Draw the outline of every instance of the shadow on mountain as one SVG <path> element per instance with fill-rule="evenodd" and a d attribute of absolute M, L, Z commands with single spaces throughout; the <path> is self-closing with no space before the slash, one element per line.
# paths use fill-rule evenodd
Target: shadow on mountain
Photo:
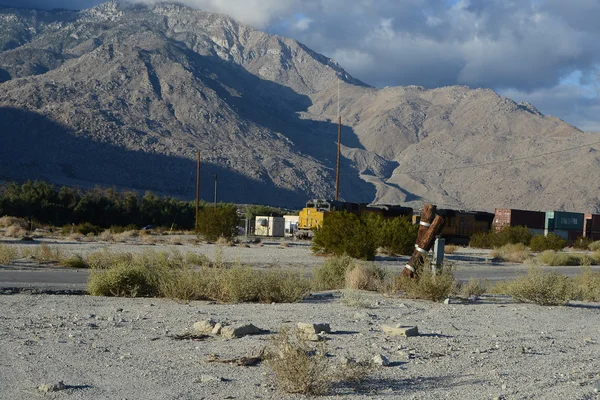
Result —
<path fill-rule="evenodd" d="M 202 79 L 203 84 L 213 90 L 243 119 L 283 135 L 293 142 L 293 149 L 297 152 L 314 158 L 326 166 L 332 179 L 332 188 L 334 180 L 337 156 L 337 123 L 328 121 L 317 121 L 301 118 L 299 113 L 307 111 L 312 104 L 312 100 L 308 96 L 298 93 L 286 86 L 255 76 L 237 64 L 225 61 L 215 56 L 203 56 L 191 50 L 182 42 L 171 41 L 178 51 L 183 52 L 192 73 Z M 375 196 L 375 187 L 361 179 L 349 160 L 342 158 L 342 170 L 345 171 L 340 191 L 347 201 L 371 201 Z M 344 146 L 365 150 L 353 129 L 343 125 L 342 139 Z"/>
<path fill-rule="evenodd" d="M 0 69 L 0 83 L 8 81 L 12 79 L 11 75 L 5 70 L 1 68 Z"/>
<path fill-rule="evenodd" d="M 77 135 L 67 127 L 34 112 L 14 108 L 0 107 L 0 179 L 9 180 L 41 179 L 63 185 L 75 185 L 85 188 L 97 185 L 125 188 L 141 191 L 150 190 L 158 194 L 168 195 L 191 199 L 195 196 L 195 182 L 196 164 L 194 160 L 125 149 L 111 144 L 98 142 Z M 214 175 L 218 174 L 218 200 L 223 201 L 293 206 L 301 206 L 304 200 L 300 194 L 249 178 L 235 172 L 204 162 L 201 174 L 201 199 L 213 201 Z"/>

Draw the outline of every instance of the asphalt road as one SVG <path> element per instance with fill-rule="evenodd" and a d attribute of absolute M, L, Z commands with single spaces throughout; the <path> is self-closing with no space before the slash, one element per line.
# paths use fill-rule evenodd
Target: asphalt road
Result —
<path fill-rule="evenodd" d="M 41 268 L 17 269 L 13 269 L 0 266 L 0 289 L 13 288 L 23 288 L 43 290 L 68 290 L 81 291 L 85 290 L 88 277 L 88 270 L 82 270 L 63 269 L 39 267 Z M 501 266 L 503 265 L 491 266 L 486 266 L 474 266 L 457 269 L 454 274 L 458 280 L 467 281 L 472 278 L 485 279 L 491 281 L 504 280 L 512 278 L 527 272 L 527 266 Z M 545 267 L 545 269 L 572 276 L 577 274 L 581 271 L 582 267 Z M 600 270 L 600 266 L 592 267 L 596 270 Z"/>

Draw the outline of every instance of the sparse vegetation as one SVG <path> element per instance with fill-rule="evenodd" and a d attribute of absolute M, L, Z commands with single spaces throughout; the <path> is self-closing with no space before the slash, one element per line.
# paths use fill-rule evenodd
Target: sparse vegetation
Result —
<path fill-rule="evenodd" d="M 480 296 L 484 294 L 488 289 L 488 284 L 478 279 L 471 278 L 468 283 L 462 283 L 458 285 L 458 293 L 462 296 L 468 298 L 472 296 Z"/>
<path fill-rule="evenodd" d="M 18 258 L 19 252 L 17 248 L 11 246 L 0 244 L 0 264 L 8 264 L 14 260 Z"/>
<path fill-rule="evenodd" d="M 454 245 L 445 245 L 444 250 L 445 253 L 448 254 L 454 254 L 458 248 L 458 246 Z"/>
<path fill-rule="evenodd" d="M 498 231 L 491 231 L 483 233 L 477 233 L 472 236 L 470 241 L 469 246 L 475 248 L 498 248 L 510 244 L 514 244 L 521 243 L 528 247 L 533 237 L 533 235 L 527 227 L 521 226 L 512 227 L 508 226 Z"/>
<path fill-rule="evenodd" d="M 315 269 L 314 274 L 315 285 L 317 289 L 326 290 L 344 288 L 346 283 L 346 272 L 350 269 L 352 269 L 359 264 L 349 256 L 342 256 L 340 257 L 335 257 L 327 258 L 323 264 L 323 265 Z"/>
<path fill-rule="evenodd" d="M 590 268 L 584 268 L 582 273 L 571 279 L 573 283 L 572 296 L 572 300 L 595 302 L 600 302 L 600 271 L 594 271 Z"/>
<path fill-rule="evenodd" d="M 529 251 L 525 245 L 521 243 L 515 244 L 507 244 L 499 248 L 494 249 L 491 253 L 491 256 L 495 259 L 503 261 L 518 263 L 522 263 L 530 257 Z"/>
<path fill-rule="evenodd" d="M 572 246 L 574 248 L 580 250 L 584 250 L 584 251 L 589 249 L 589 246 L 593 241 L 589 238 L 584 237 L 580 236 L 575 241 Z"/>
<path fill-rule="evenodd" d="M 595 254 L 591 256 L 586 254 L 572 254 L 550 250 L 546 250 L 538 255 L 536 259 L 539 263 L 550 266 L 588 266 L 594 264 L 600 263 L 600 254 Z"/>
<path fill-rule="evenodd" d="M 326 355 L 326 345 L 322 342 L 315 345 L 309 342 L 301 331 L 283 327 L 279 333 L 271 338 L 271 345 L 267 348 L 266 359 L 267 366 L 271 369 L 278 387 L 282 391 L 288 393 L 295 393 L 313 396 L 331 394 L 334 385 L 339 383 L 348 384 L 354 384 L 366 379 L 373 370 L 373 365 L 369 362 L 358 362 L 351 360 L 347 363 L 335 366 L 328 359 Z"/>
<path fill-rule="evenodd" d="M 448 297 L 451 293 L 455 292 L 457 287 L 457 282 L 452 274 L 452 265 L 445 265 L 440 269 L 438 273 L 434 274 L 431 269 L 427 264 L 422 269 L 418 280 L 402 276 L 398 278 L 397 284 L 397 288 L 403 291 L 409 298 L 430 300 L 437 302 L 441 301 Z"/>
<path fill-rule="evenodd" d="M 572 297 L 573 291 L 571 282 L 567 276 L 558 274 L 554 272 L 544 271 L 537 267 L 531 267 L 526 275 L 521 276 L 513 280 L 499 283 L 492 289 L 493 292 L 506 294 L 518 301 L 531 302 L 541 305 L 562 305 L 567 303 Z"/>
<path fill-rule="evenodd" d="M 342 292 L 341 300 L 340 298 L 341 303 L 350 307 L 363 308 L 371 308 L 371 303 L 368 297 L 360 292 L 356 290 L 351 289 L 347 289 Z"/>
<path fill-rule="evenodd" d="M 555 233 L 550 232 L 545 236 L 537 236 L 533 237 L 530 243 L 530 247 L 532 251 L 539 252 L 549 250 L 562 250 L 566 245 L 566 241 Z"/>
<path fill-rule="evenodd" d="M 26 233 L 25 229 L 24 229 L 19 225 L 14 224 L 8 227 L 5 232 L 5 235 L 9 237 L 18 238 L 23 237 Z"/>
<path fill-rule="evenodd" d="M 223 302 L 294 302 L 300 300 L 310 290 L 311 281 L 297 273 L 280 270 L 258 271 L 240 264 L 229 267 L 218 261 L 211 263 L 203 256 L 189 254 L 185 256 L 174 250 L 170 252 L 147 252 L 141 255 L 121 254 L 113 254 L 109 252 L 97 252 L 88 261 L 92 268 L 87 290 L 93 295 L 116 296 L 158 296 L 182 300 L 213 300 Z"/>
<path fill-rule="evenodd" d="M 589 250 L 593 251 L 595 252 L 600 251 L 600 241 L 594 241 L 588 245 Z"/>
<path fill-rule="evenodd" d="M 362 290 L 376 291 L 380 288 L 385 276 L 385 271 L 376 265 L 368 264 L 356 264 L 354 267 L 346 269 L 345 280 L 345 288 L 349 289 Z"/>

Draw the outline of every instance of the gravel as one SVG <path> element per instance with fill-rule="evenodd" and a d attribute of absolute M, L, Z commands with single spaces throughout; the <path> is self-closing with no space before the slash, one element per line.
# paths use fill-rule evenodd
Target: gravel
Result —
<path fill-rule="evenodd" d="M 283 326 L 295 326 L 302 321 L 325 321 L 331 325 L 331 333 L 326 334 L 329 357 L 336 363 L 345 357 L 368 360 L 379 354 L 390 362 L 388 367 L 380 369 L 360 388 L 336 387 L 336 393 L 346 398 L 472 399 L 513 398 L 553 399 L 598 398 L 597 388 L 600 377 L 600 304 L 576 304 L 566 307 L 547 307 L 513 303 L 502 297 L 486 297 L 474 303 L 450 305 L 383 297 L 377 294 L 364 294 L 380 301 L 377 308 L 361 310 L 343 305 L 338 294 L 329 297 L 321 296 L 295 304 L 245 304 L 225 305 L 196 302 L 184 304 L 162 299 L 137 299 L 55 295 L 0 295 L 0 398 L 31 399 L 41 385 L 63 381 L 66 389 L 44 395 L 56 399 L 193 399 L 256 398 L 269 399 L 296 398 L 281 393 L 275 389 L 270 371 L 266 365 L 248 367 L 204 362 L 212 353 L 223 358 L 247 357 L 269 344 L 269 337 Z M 177 335 L 192 333 L 194 322 L 207 318 L 231 324 L 252 323 L 265 332 L 233 340 L 217 336 L 199 340 L 176 340 Z M 419 335 L 414 337 L 389 337 L 379 329 L 382 324 L 419 325 Z"/>

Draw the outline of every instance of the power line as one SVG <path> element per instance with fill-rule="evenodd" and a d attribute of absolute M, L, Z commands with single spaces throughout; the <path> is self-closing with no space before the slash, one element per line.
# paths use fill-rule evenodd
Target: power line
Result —
<path fill-rule="evenodd" d="M 484 163 L 478 164 L 467 165 L 456 167 L 436 169 L 425 170 L 421 170 L 402 172 L 395 172 L 391 175 L 411 174 L 420 173 L 441 172 L 473 168 L 481 167 L 506 163 L 510 163 L 528 160 L 528 159 L 540 157 L 574 150 L 582 148 L 600 144 L 600 142 L 594 142 L 588 144 L 577 146 L 570 148 L 564 149 L 528 156 L 503 160 Z"/>

